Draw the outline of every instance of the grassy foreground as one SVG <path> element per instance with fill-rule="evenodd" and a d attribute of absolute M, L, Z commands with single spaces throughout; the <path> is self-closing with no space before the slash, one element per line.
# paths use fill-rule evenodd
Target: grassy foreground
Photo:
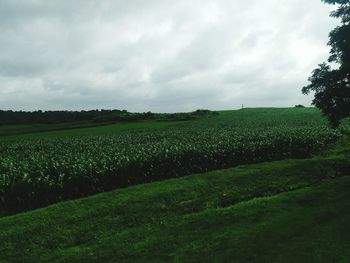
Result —
<path fill-rule="evenodd" d="M 322 156 L 301 160 L 288 160 L 244 166 L 155 183 L 135 186 L 89 197 L 61 203 L 26 213 L 0 218 L 0 262 L 256 262 L 350 262 L 350 159 L 350 149 L 348 141 L 343 141 L 337 148 Z"/>

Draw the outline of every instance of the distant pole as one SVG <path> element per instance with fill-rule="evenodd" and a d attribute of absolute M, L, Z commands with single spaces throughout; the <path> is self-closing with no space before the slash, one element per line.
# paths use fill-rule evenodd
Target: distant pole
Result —
<path fill-rule="evenodd" d="M 244 104 L 242 104 L 242 109 L 244 109 Z"/>

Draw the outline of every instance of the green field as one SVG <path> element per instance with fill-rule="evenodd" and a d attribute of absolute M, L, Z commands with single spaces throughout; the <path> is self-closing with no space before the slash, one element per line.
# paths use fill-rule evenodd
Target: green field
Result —
<path fill-rule="evenodd" d="M 91 135 L 101 135 L 117 133 L 124 131 L 152 128 L 150 129 L 172 126 L 186 123 L 183 121 L 176 121 L 172 122 L 160 121 L 140 121 L 136 122 L 128 122 L 113 124 L 103 124 L 81 123 L 48 124 L 19 125 L 8 125 L 0 126 L 0 141 L 12 141 L 22 139 L 50 138 Z"/>
<path fill-rule="evenodd" d="M 253 108 L 234 111 L 229 110 L 225 111 L 219 111 L 215 117 L 204 118 L 192 121 L 142 121 L 111 124 L 82 122 L 72 123 L 50 124 L 14 125 L 6 125 L 0 126 L 0 141 L 16 140 L 21 139 L 46 138 L 91 135 L 102 135 L 119 133 L 125 131 L 144 129 L 153 129 L 171 126 L 175 126 L 226 127 L 256 127 L 265 128 L 265 127 L 289 125 L 293 124 L 298 127 L 301 126 L 323 126 L 327 125 L 327 121 L 316 108 Z"/>
<path fill-rule="evenodd" d="M 329 128 L 326 121 L 317 109 L 247 109 L 236 111 L 221 111 L 218 115 L 185 122 L 162 122 L 152 121 L 10 135 L 0 138 L 0 197 L 3 216 L 0 220 L 0 262 L 350 262 L 350 191 L 350 142 L 347 136 Z M 58 203 L 47 207 L 10 216 L 4 215 L 46 206 L 51 203 Z"/>
<path fill-rule="evenodd" d="M 122 187 L 173 178 L 195 173 L 231 167 L 242 164 L 290 158 L 303 158 L 337 140 L 341 136 L 338 132 L 327 127 L 319 112 L 313 109 L 246 109 L 248 110 L 220 112 L 217 116 L 182 123 L 164 122 L 148 122 L 102 126 L 90 128 L 48 132 L 5 137 L 4 141 L 0 142 L 0 207 L 3 215 L 44 206 L 55 202 L 89 195 Z"/>
<path fill-rule="evenodd" d="M 242 166 L 231 169 L 189 176 L 157 183 L 141 185 L 97 195 L 87 198 L 65 202 L 42 209 L 0 219 L 0 244 L 0 262 L 7 262 L 260 262 L 350 262 L 350 239 L 348 234 L 350 229 L 350 180 L 348 176 L 350 146 L 348 142 L 342 145 L 341 150 L 310 159 L 281 161 L 261 164 Z"/>

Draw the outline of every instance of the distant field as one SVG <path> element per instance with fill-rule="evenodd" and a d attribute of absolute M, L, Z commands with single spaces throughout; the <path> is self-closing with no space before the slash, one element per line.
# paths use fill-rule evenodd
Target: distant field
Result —
<path fill-rule="evenodd" d="M 153 120 L 149 121 L 121 122 L 113 124 L 103 123 L 80 122 L 70 123 L 48 124 L 16 125 L 0 125 L 0 141 L 37 138 L 77 136 L 86 135 L 96 135 L 111 134 L 121 132 L 125 130 L 148 129 L 167 127 L 179 124 L 189 126 L 194 124 L 197 126 L 227 127 L 248 126 L 255 126 L 260 125 L 260 127 L 279 126 L 289 123 L 293 123 L 298 126 L 305 126 L 306 124 L 315 125 L 326 125 L 326 120 L 316 108 L 311 108 L 256 108 L 248 109 L 234 111 L 230 110 L 224 111 L 218 111 L 219 115 L 214 117 L 190 121 L 157 121 Z"/>
<path fill-rule="evenodd" d="M 288 158 L 303 158 L 337 140 L 340 136 L 339 131 L 328 128 L 327 123 L 318 110 L 310 108 L 295 109 L 262 108 L 264 109 L 247 109 L 235 111 L 222 111 L 216 116 L 204 117 L 197 120 L 181 122 L 167 122 L 149 121 L 84 128 L 48 131 L 0 137 L 0 195 L 1 213 L 6 214 L 38 207 L 62 200 L 71 199 L 121 187 L 171 178 L 244 164 Z"/>
<path fill-rule="evenodd" d="M 37 124 L 15 125 L 0 125 L 0 136 L 19 136 L 29 134 L 48 132 L 59 131 L 73 129 L 81 129 L 91 127 L 95 127 L 105 125 L 105 124 L 94 123 L 86 122 L 74 122 L 73 123 L 69 123 L 47 124 Z"/>
<path fill-rule="evenodd" d="M 76 123 L 52 124 L 17 125 L 0 126 L 0 141 L 37 138 L 56 137 L 62 137 L 75 136 L 107 134 L 115 133 L 127 130 L 131 130 L 151 128 L 160 128 L 185 123 L 185 121 L 138 121 L 134 122 L 124 122 L 112 124 Z"/>

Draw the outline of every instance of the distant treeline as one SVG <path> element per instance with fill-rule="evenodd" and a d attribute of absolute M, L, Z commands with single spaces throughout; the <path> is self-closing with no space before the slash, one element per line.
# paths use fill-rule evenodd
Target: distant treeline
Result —
<path fill-rule="evenodd" d="M 118 110 L 105 110 L 73 111 L 31 111 L 33 112 L 25 111 L 0 110 L 0 125 L 29 124 L 49 124 L 67 122 L 98 122 L 96 123 L 109 122 L 128 121 L 155 120 L 172 121 L 179 120 L 189 120 L 197 118 L 200 116 L 214 114 L 214 113 L 208 110 L 198 110 L 188 113 L 184 113 L 162 114 L 149 112 L 139 113 L 132 113 L 125 110 Z"/>

